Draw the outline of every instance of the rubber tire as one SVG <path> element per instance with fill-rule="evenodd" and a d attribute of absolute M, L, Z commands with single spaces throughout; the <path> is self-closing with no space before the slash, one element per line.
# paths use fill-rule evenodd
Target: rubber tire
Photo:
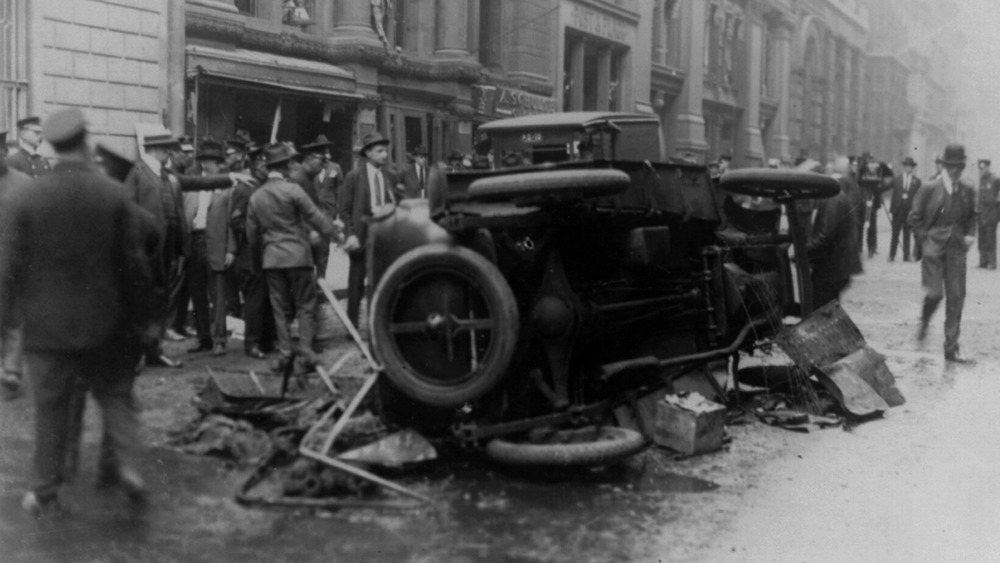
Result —
<path fill-rule="evenodd" d="M 766 197 L 780 201 L 802 199 L 823 199 L 835 196 L 840 192 L 840 183 L 835 179 L 826 175 L 810 172 L 762 168 L 746 168 L 730 171 L 723 175 L 719 181 L 719 188 L 731 193 L 759 197 Z"/>
<path fill-rule="evenodd" d="M 590 197 L 604 197 L 620 194 L 631 186 L 631 178 L 626 172 L 613 169 L 587 169 L 583 170 L 561 170 L 537 171 L 500 175 L 477 179 L 471 183 L 468 189 L 469 198 L 476 201 L 491 201 L 498 202 L 531 199 L 580 199 Z"/>
<path fill-rule="evenodd" d="M 647 442 L 643 435 L 633 430 L 615 426 L 602 426 L 600 429 L 602 436 L 612 439 L 574 443 L 536 443 L 514 442 L 499 438 L 491 440 L 487 445 L 485 450 L 487 457 L 496 462 L 506 465 L 522 467 L 588 467 L 611 464 L 632 456 L 642 450 Z M 587 427 L 583 430 L 591 429 L 595 427 Z"/>
<path fill-rule="evenodd" d="M 481 397 L 493 389 L 503 378 L 515 352 L 519 333 L 520 322 L 516 299 L 501 272 L 490 261 L 468 248 L 443 244 L 433 244 L 419 247 L 401 255 L 386 271 L 372 296 L 372 349 L 384 367 L 385 375 L 401 393 L 423 405 L 442 408 L 458 408 Z M 496 328 L 491 335 L 490 349 L 474 377 L 457 385 L 439 385 L 414 373 L 393 344 L 389 328 L 389 312 L 385 311 L 393 297 L 396 285 L 409 279 L 422 268 L 437 267 L 444 264 L 463 269 L 474 277 L 492 311 L 497 315 Z"/>

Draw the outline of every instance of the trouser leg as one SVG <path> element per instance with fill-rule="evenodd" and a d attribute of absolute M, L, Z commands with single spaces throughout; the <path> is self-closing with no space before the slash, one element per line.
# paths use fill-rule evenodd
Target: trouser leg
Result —
<path fill-rule="evenodd" d="M 986 240 L 986 262 L 985 267 L 995 270 L 997 266 L 997 221 L 991 220 L 986 223 L 984 236 Z"/>
<path fill-rule="evenodd" d="M 356 328 L 360 329 L 359 318 L 361 300 L 364 294 L 364 289 L 366 273 L 366 266 L 364 252 L 350 253 L 348 281 L 348 300 L 347 315 Z"/>
<path fill-rule="evenodd" d="M 55 497 L 64 478 L 66 456 L 71 420 L 71 400 L 75 378 L 81 377 L 71 353 L 52 353 L 28 352 L 27 362 L 34 393 L 36 421 L 33 491 L 43 503 Z"/>
<path fill-rule="evenodd" d="M 289 286 L 286 276 L 286 270 L 276 269 L 265 271 L 270 301 L 273 313 L 278 351 L 284 355 L 290 355 L 291 349 L 288 312 L 292 309 L 289 300 Z"/>
<path fill-rule="evenodd" d="M 900 236 L 902 232 L 904 222 L 897 217 L 893 217 L 892 224 L 889 255 L 889 260 L 893 260 L 895 258 L 899 243 Z M 907 243 L 904 240 L 904 257 L 908 257 Z"/>
<path fill-rule="evenodd" d="M 274 320 L 266 278 L 263 272 L 248 272 L 244 277 L 243 284 L 245 299 L 244 311 L 245 331 L 245 344 L 247 348 L 257 346 L 264 350 L 273 347 L 275 337 Z"/>
<path fill-rule="evenodd" d="M 22 329 L 19 323 L 11 322 L 9 326 L 4 326 L 2 330 L 2 368 L 4 373 L 14 376 L 20 380 L 23 379 L 23 366 L 24 362 L 22 352 Z"/>
<path fill-rule="evenodd" d="M 945 340 L 944 347 L 945 353 L 957 354 L 959 350 L 960 325 L 966 292 L 966 252 L 959 241 L 954 241 L 950 248 L 945 252 L 944 280 L 946 302 L 945 307 Z"/>
<path fill-rule="evenodd" d="M 99 474 L 106 476 L 115 476 L 121 467 L 137 468 L 141 446 L 140 435 L 140 423 L 133 393 L 134 379 L 134 372 L 129 366 L 134 363 L 135 354 L 132 349 L 124 350 L 100 350 L 91 354 L 86 369 L 86 376 L 90 381 L 90 388 L 101 410 L 103 426 L 101 448 L 99 462 Z"/>
<path fill-rule="evenodd" d="M 182 334 L 187 332 L 188 318 L 188 312 L 191 300 L 187 277 L 185 274 L 179 288 L 175 307 L 172 312 L 173 319 L 170 326 L 177 332 Z"/>
<path fill-rule="evenodd" d="M 877 250 L 877 222 L 879 208 L 877 196 L 872 200 L 872 204 L 869 210 L 867 240 L 868 251 L 870 255 L 875 254 Z"/>
<path fill-rule="evenodd" d="M 213 296 L 213 302 L 211 331 L 213 343 L 225 345 L 228 339 L 227 324 L 226 325 L 227 318 L 228 274 L 226 271 L 218 272 L 213 271 L 211 274 L 211 284 Z"/>
<path fill-rule="evenodd" d="M 191 236 L 191 255 L 187 262 L 188 285 L 193 305 L 195 326 L 197 335 L 200 342 L 211 341 L 211 317 L 209 299 L 209 283 L 210 271 L 207 259 L 207 245 L 204 231 L 194 231 Z"/>
<path fill-rule="evenodd" d="M 902 228 L 902 234 L 903 240 L 902 244 L 903 248 L 903 255 L 904 261 L 909 261 L 911 256 L 911 249 L 912 229 L 906 222 L 904 216 Z"/>
<path fill-rule="evenodd" d="M 299 347 L 308 357 L 312 352 L 312 346 L 316 333 L 316 319 L 317 293 L 316 280 L 313 268 L 302 268 L 288 271 L 289 276 L 290 288 L 298 314 L 299 326 Z"/>
<path fill-rule="evenodd" d="M 921 263 L 922 283 L 925 295 L 921 318 L 922 323 L 927 324 L 944 296 L 944 272 L 945 264 L 944 251 L 935 244 L 933 252 L 928 252 L 929 243 L 925 245 L 923 258 Z"/>

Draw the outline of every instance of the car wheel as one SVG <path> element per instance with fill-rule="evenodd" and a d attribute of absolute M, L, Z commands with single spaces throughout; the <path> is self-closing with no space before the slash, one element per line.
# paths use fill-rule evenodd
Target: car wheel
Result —
<path fill-rule="evenodd" d="M 591 197 L 601 197 L 617 195 L 628 189 L 631 182 L 630 176 L 623 171 L 612 169 L 586 169 L 584 170 L 561 170 L 539 171 L 491 176 L 473 181 L 469 186 L 468 193 L 469 198 L 478 201 L 540 201 L 550 199 L 566 199 L 570 200 Z"/>
<path fill-rule="evenodd" d="M 832 177 L 817 173 L 792 170 L 784 170 L 760 168 L 748 168 L 729 171 L 719 179 L 719 188 L 731 193 L 759 197 L 765 197 L 777 200 L 802 199 L 824 199 L 837 195 L 840 190 L 839 182 Z"/>
<path fill-rule="evenodd" d="M 386 376 L 403 394 L 424 405 L 445 408 L 455 408 L 482 397 L 500 382 L 513 356 L 519 332 L 519 315 L 514 295 L 499 270 L 484 257 L 467 248 L 439 244 L 422 246 L 408 252 L 395 261 L 384 274 L 372 298 L 372 329 L 373 349 L 384 366 Z"/>
<path fill-rule="evenodd" d="M 492 439 L 486 446 L 486 453 L 489 458 L 501 464 L 526 467 L 583 467 L 605 465 L 620 461 L 637 453 L 645 447 L 646 441 L 642 434 L 633 430 L 614 426 L 590 426 L 573 430 L 554 430 L 531 433 L 525 441 L 512 441 L 501 438 Z"/>

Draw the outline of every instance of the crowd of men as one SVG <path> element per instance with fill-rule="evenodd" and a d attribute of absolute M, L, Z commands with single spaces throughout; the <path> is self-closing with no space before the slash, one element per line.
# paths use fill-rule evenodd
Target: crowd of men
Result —
<path fill-rule="evenodd" d="M 145 485 L 133 461 L 138 442 L 132 387 L 135 375 L 146 365 L 177 367 L 181 362 L 164 354 L 164 339 L 196 338 L 190 353 L 227 354 L 227 315 L 241 316 L 245 324 L 244 353 L 258 360 L 276 352 L 272 367 L 280 371 L 297 357 L 307 364 L 316 362 L 317 278 L 325 276 L 332 242 L 339 242 L 349 256 L 348 317 L 356 327 L 364 294 L 367 221 L 380 207 L 407 197 L 426 197 L 428 170 L 426 149 L 417 146 L 408 165 L 397 174 L 388 164 L 388 140 L 375 131 L 364 137 L 358 154 L 362 164 L 347 174 L 331 158 L 331 142 L 323 135 L 299 147 L 280 142 L 256 144 L 243 133 L 223 142 L 204 137 L 199 143 L 164 132 L 141 137 L 141 158 L 134 164 L 89 140 L 85 116 L 77 109 L 57 111 L 44 122 L 34 116 L 18 121 L 18 146 L 0 164 L 0 316 L 3 368 L 0 385 L 6 399 L 21 394 L 23 372 L 29 372 L 37 415 L 35 482 L 22 504 L 36 515 L 58 510 L 58 486 L 75 472 L 85 393 L 90 391 L 103 409 L 105 422 L 98 476 L 99 486 L 120 487 L 137 506 L 145 500 Z M 43 137 L 56 153 L 52 160 L 38 153 Z M 290 324 L 298 321 L 298 342 L 292 340 Z M 194 335 L 187 331 L 190 311 Z M 6 153 L 6 131 L 0 143 Z"/>

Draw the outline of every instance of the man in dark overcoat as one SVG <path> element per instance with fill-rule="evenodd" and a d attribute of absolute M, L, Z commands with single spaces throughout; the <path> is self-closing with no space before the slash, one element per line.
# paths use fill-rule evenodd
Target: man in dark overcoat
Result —
<path fill-rule="evenodd" d="M 361 299 L 365 291 L 366 265 L 365 251 L 367 240 L 369 218 L 373 216 L 375 211 L 384 205 L 392 204 L 403 198 L 401 185 L 397 185 L 396 177 L 387 169 L 389 141 L 377 131 L 365 136 L 359 153 L 363 158 L 360 165 L 347 174 L 343 188 L 341 211 L 346 240 L 343 248 L 349 257 L 348 294 L 347 316 L 354 325 L 358 326 Z"/>
<path fill-rule="evenodd" d="M 980 175 L 978 194 L 979 215 L 978 220 L 978 237 L 979 267 L 995 271 L 997 267 L 997 226 L 1000 219 L 1000 202 L 997 197 L 1000 192 L 1000 179 L 993 175 L 990 168 L 992 162 L 988 159 L 980 159 L 978 163 Z"/>
<path fill-rule="evenodd" d="M 19 396 L 22 388 L 23 370 L 23 361 L 21 349 L 21 337 L 20 320 L 13 315 L 3 317 L 5 323 L 0 329 L 0 358 L 2 362 L 0 366 L 0 395 L 6 399 L 12 399 Z M 7 131 L 0 131 L 0 213 L 3 209 L 5 195 L 9 192 L 22 189 L 30 183 L 31 179 L 28 175 L 8 166 L 5 159 L 7 151 L 6 139 Z"/>
<path fill-rule="evenodd" d="M 852 276 L 861 272 L 860 250 L 856 224 L 857 216 L 853 211 L 850 192 L 853 182 L 848 173 L 848 161 L 844 157 L 836 163 L 834 176 L 840 184 L 841 190 L 835 197 L 817 200 L 814 221 L 811 228 L 807 244 L 813 290 L 813 308 L 818 308 L 839 297 L 849 285 Z"/>
<path fill-rule="evenodd" d="M 282 356 L 278 363 L 279 368 L 292 357 L 288 313 L 294 310 L 299 322 L 299 344 L 297 352 L 309 362 L 315 362 L 315 355 L 311 347 L 316 333 L 317 288 L 309 234 L 310 228 L 327 237 L 332 237 L 335 232 L 333 222 L 323 214 L 300 186 L 287 180 L 289 165 L 295 154 L 291 148 L 283 143 L 273 143 L 266 148 L 268 176 L 267 181 L 250 197 L 246 225 L 247 240 L 251 247 L 259 246 L 261 250 L 261 266 L 264 271 L 275 321 L 279 352 Z"/>
<path fill-rule="evenodd" d="M 940 177 L 921 186 L 914 199 L 909 219 L 910 224 L 922 243 L 922 283 L 925 293 L 917 338 L 922 342 L 926 336 L 929 322 L 942 299 L 946 299 L 944 355 L 947 362 L 966 362 L 959 354 L 960 325 L 966 290 L 966 255 L 973 242 L 976 225 L 976 191 L 969 185 L 959 180 L 965 166 L 966 158 L 964 145 L 949 144 L 942 157 L 944 171 Z"/>
<path fill-rule="evenodd" d="M 144 212 L 130 201 L 121 185 L 97 170 L 93 163 L 83 114 L 77 109 L 56 111 L 42 126 L 59 159 L 52 174 L 36 179 L 30 186 L 10 192 L 4 207 L 0 237 L 0 315 L 16 315 L 23 320 L 23 340 L 36 409 L 36 443 L 33 484 L 21 505 L 37 517 L 58 509 L 58 490 L 65 477 L 67 450 L 73 447 L 71 435 L 74 422 L 70 404 L 81 385 L 90 391 L 103 411 L 104 431 L 98 475 L 98 485 L 120 486 L 135 503 L 145 500 L 145 485 L 136 468 L 139 450 L 138 421 L 132 391 L 134 370 L 139 354 L 139 340 L 152 314 L 150 299 L 153 282 L 145 247 Z"/>
<path fill-rule="evenodd" d="M 43 140 L 40 118 L 34 116 L 21 119 L 17 123 L 19 139 L 17 149 L 6 157 L 8 166 L 33 178 L 39 177 L 51 172 L 51 168 L 47 159 L 37 152 Z"/>
<path fill-rule="evenodd" d="M 893 262 L 902 236 L 903 262 L 910 262 L 911 248 L 911 230 L 907 221 L 914 198 L 921 184 L 921 180 L 914 174 L 916 163 L 909 155 L 902 162 L 902 173 L 893 177 L 890 207 L 892 230 L 888 261 Z"/>
<path fill-rule="evenodd" d="M 408 198 L 426 198 L 426 185 L 428 173 L 428 153 L 425 146 L 419 145 L 410 153 L 409 158 L 410 161 L 404 170 L 402 176 L 402 181 L 405 187 L 404 195 Z"/>

